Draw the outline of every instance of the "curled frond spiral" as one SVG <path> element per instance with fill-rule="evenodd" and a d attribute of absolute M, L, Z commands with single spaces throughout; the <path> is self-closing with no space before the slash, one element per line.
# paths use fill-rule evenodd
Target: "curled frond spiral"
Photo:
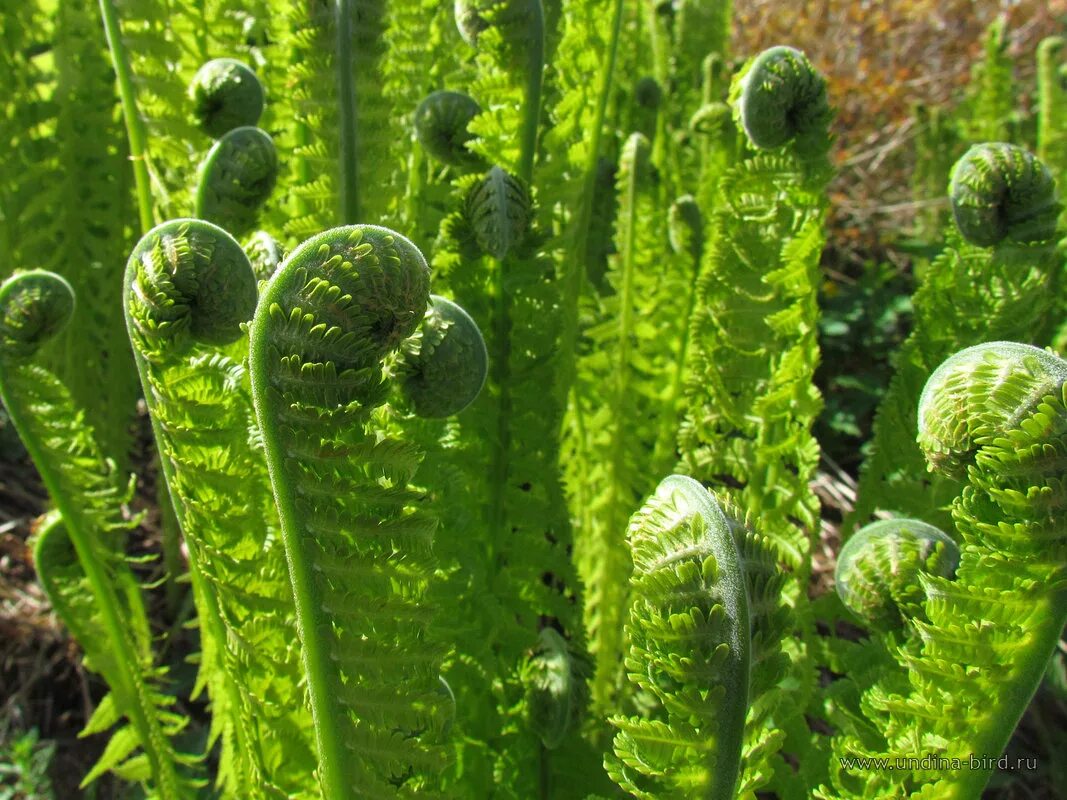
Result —
<path fill-rule="evenodd" d="M 823 135 L 830 115 L 826 92 L 826 82 L 802 52 L 791 47 L 777 46 L 764 51 L 753 60 L 740 80 L 740 99 L 737 111 L 740 122 L 752 143 L 760 149 L 773 149 L 784 145 L 795 137 L 807 134 Z"/>
<path fill-rule="evenodd" d="M 272 138 L 263 130 L 253 127 L 241 127 L 230 131 L 215 143 L 202 164 L 196 202 L 198 216 L 221 226 L 230 231 L 239 232 L 251 227 L 260 208 L 273 191 L 278 175 L 277 153 Z"/>
<path fill-rule="evenodd" d="M 545 628 L 540 632 L 538 646 L 524 667 L 523 680 L 525 685 L 531 725 L 547 749 L 554 749 L 560 746 L 569 732 L 573 730 L 584 700 L 585 688 L 582 674 L 582 664 L 569 650 L 566 640 L 553 628 Z"/>
<path fill-rule="evenodd" d="M 522 241 L 531 223 L 533 214 L 531 198 L 522 182 L 498 166 L 493 166 L 483 179 L 472 185 L 465 198 L 464 212 L 478 244 L 484 252 L 498 259 L 502 259 L 518 244 Z"/>
<path fill-rule="evenodd" d="M 950 177 L 950 199 L 956 223 L 963 237 L 973 245 L 989 248 L 1007 238 L 1022 243 L 1044 242 L 1055 235 L 1060 206 L 1056 198 L 1055 184 L 1049 169 L 1032 154 L 1017 145 L 1002 143 L 986 143 L 972 146 L 954 166 Z"/>
<path fill-rule="evenodd" d="M 282 308 L 292 308 L 292 319 L 275 321 L 300 333 L 299 339 L 285 345 L 294 348 L 292 357 L 304 364 L 331 362 L 338 373 L 371 367 L 415 332 L 425 313 L 429 299 L 429 268 L 422 254 L 412 242 L 387 228 L 370 225 L 353 225 L 331 229 L 309 239 L 293 251 L 268 285 L 272 317 L 283 313 Z"/>
<path fill-rule="evenodd" d="M 478 47 L 480 35 L 490 27 L 499 29 L 503 41 L 508 49 L 517 53 L 525 50 L 526 42 L 529 35 L 529 24 L 534 15 L 533 4 L 540 0 L 455 0 L 454 9 L 456 24 L 460 34 L 464 41 L 473 47 Z"/>
<path fill-rule="evenodd" d="M 73 290 L 67 281 L 57 274 L 43 270 L 31 270 L 17 273 L 0 285 L 0 356 L 23 358 L 32 356 L 38 348 L 58 334 L 70 320 L 74 312 L 75 300 Z"/>
<path fill-rule="evenodd" d="M 138 243 L 131 254 L 126 271 L 126 311 L 131 337 L 138 337 L 142 351 L 155 350 L 154 342 L 159 339 L 174 339 L 187 333 L 195 340 L 207 344 L 226 344 L 241 336 L 240 324 L 252 318 L 257 298 L 256 280 L 247 256 L 233 237 L 214 224 L 202 220 L 178 219 L 163 223 L 149 231 Z"/>
<path fill-rule="evenodd" d="M 415 112 L 414 119 L 416 137 L 423 148 L 432 156 L 443 163 L 452 166 L 467 167 L 479 164 L 480 158 L 465 146 L 474 136 L 468 129 L 470 121 L 482 111 L 479 104 L 467 94 L 455 91 L 441 90 L 432 93 L 421 101 Z"/>
<path fill-rule="evenodd" d="M 663 100 L 663 90 L 658 81 L 653 76 L 643 76 L 637 80 L 634 86 L 634 97 L 635 101 L 639 107 L 650 110 L 655 110 L 659 108 Z"/>
<path fill-rule="evenodd" d="M 951 538 L 935 526 L 914 519 L 889 519 L 876 522 L 866 526 L 848 540 L 839 555 L 835 576 L 836 589 L 844 604 L 859 618 L 876 630 L 887 630 L 901 627 L 904 621 L 920 616 L 925 596 L 919 572 L 950 579 L 959 565 L 960 550 Z"/>
<path fill-rule="evenodd" d="M 704 233 L 703 218 L 700 208 L 692 195 L 687 194 L 676 199 L 669 209 L 668 224 L 668 236 L 671 249 L 676 253 L 686 253 L 697 260 L 704 249 Z"/>
<path fill-rule="evenodd" d="M 219 138 L 234 128 L 257 125 L 264 107 L 264 90 L 255 73 L 244 63 L 231 58 L 219 58 L 206 63 L 198 70 L 189 87 L 189 93 L 194 105 L 193 114 L 201 128 L 212 138 Z"/>
<path fill-rule="evenodd" d="M 256 278 L 261 281 L 269 280 L 285 257 L 285 251 L 281 244 L 269 233 L 261 230 L 254 233 L 244 244 L 244 249 L 249 259 Z"/>
<path fill-rule="evenodd" d="M 474 401 L 484 385 L 488 371 L 488 356 L 484 339 L 476 323 L 459 305 L 443 297 L 430 295 L 430 304 L 421 328 L 421 336 L 414 337 L 404 346 L 402 392 L 419 417 L 442 418 L 459 413 Z"/>
<path fill-rule="evenodd" d="M 990 444 L 998 437 L 1016 428 L 1046 396 L 1060 393 L 1067 378 L 1067 362 L 1052 353 L 1030 345 L 1010 342 L 991 342 L 964 349 L 947 359 L 931 374 L 920 396 L 918 415 L 918 440 L 931 470 L 958 476 L 962 475 L 980 447 Z"/>

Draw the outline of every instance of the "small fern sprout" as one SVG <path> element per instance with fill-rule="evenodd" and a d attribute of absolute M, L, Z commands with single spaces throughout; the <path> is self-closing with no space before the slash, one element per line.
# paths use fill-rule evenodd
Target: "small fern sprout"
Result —
<path fill-rule="evenodd" d="M 918 414 L 918 440 L 931 470 L 958 477 L 963 476 L 980 448 L 994 442 L 998 437 L 1015 428 L 1033 411 L 1044 397 L 1060 393 L 1067 378 L 1067 362 L 1052 353 L 1030 345 L 1010 342 L 990 342 L 961 350 L 941 364 L 930 376 L 920 396 Z"/>
<path fill-rule="evenodd" d="M 202 220 L 178 219 L 163 223 L 149 231 L 134 248 L 127 265 L 125 290 L 127 322 L 131 337 L 138 337 L 143 352 L 155 351 L 154 342 L 160 339 L 174 340 L 187 335 L 197 342 L 220 345 L 233 341 L 241 335 L 241 324 L 252 318 L 257 300 L 256 280 L 247 256 L 233 237 L 214 224 Z"/>
<path fill-rule="evenodd" d="M 196 200 L 197 216 L 238 234 L 254 226 L 258 211 L 273 191 L 278 175 L 277 153 L 272 139 L 265 131 L 254 127 L 241 127 L 230 131 L 215 143 L 202 164 Z"/>
<path fill-rule="evenodd" d="M 323 324 L 303 339 L 304 361 L 332 361 L 339 373 L 346 369 L 358 369 L 376 363 L 414 333 L 424 316 L 429 300 L 429 268 L 420 250 L 405 237 L 384 227 L 369 225 L 355 225 L 335 228 L 312 237 L 294 250 L 284 262 L 291 268 L 278 271 L 265 290 L 281 305 L 299 307 Z M 300 264 L 307 264 L 307 268 L 292 268 Z"/>
<path fill-rule="evenodd" d="M 244 244 L 244 250 L 249 260 L 256 278 L 261 281 L 269 280 L 285 257 L 284 247 L 269 233 L 261 230 L 254 233 Z"/>
<path fill-rule="evenodd" d="M 483 336 L 474 320 L 457 304 L 443 297 L 430 295 L 430 304 L 421 328 L 421 336 L 412 337 L 403 347 L 401 391 L 419 417 L 442 418 L 458 414 L 475 400 L 484 385 L 488 371 L 488 355 Z"/>
<path fill-rule="evenodd" d="M 198 70 L 189 87 L 189 93 L 194 105 L 193 114 L 201 128 L 211 137 L 218 139 L 232 129 L 244 126 L 253 126 L 258 123 L 264 107 L 264 90 L 255 73 L 244 63 L 230 58 L 219 58 L 206 63 Z"/>
<path fill-rule="evenodd" d="M 454 11 L 457 28 L 464 41 L 472 47 L 478 47 L 481 34 L 491 27 L 498 28 L 506 48 L 517 53 L 524 50 L 529 37 L 529 27 L 535 12 L 533 6 L 540 0 L 455 0 Z"/>
<path fill-rule="evenodd" d="M 541 739 L 545 748 L 552 750 L 560 746 L 568 733 L 574 730 L 585 699 L 584 664 L 569 650 L 566 640 L 552 627 L 540 631 L 538 645 L 524 666 L 523 675 L 531 726 Z"/>
<path fill-rule="evenodd" d="M 783 146 L 795 138 L 807 135 L 823 136 L 831 114 L 827 98 L 825 81 L 802 52 L 791 47 L 777 46 L 766 50 L 752 60 L 740 80 L 740 96 L 736 111 L 739 121 L 752 143 L 760 149 L 773 149 Z"/>
<path fill-rule="evenodd" d="M 849 539 L 840 552 L 835 575 L 836 589 L 842 601 L 849 610 L 873 629 L 883 631 L 902 628 L 904 622 L 922 615 L 922 603 L 926 599 L 919 573 L 947 578 L 953 577 L 959 562 L 959 548 L 949 536 L 934 526 L 914 519 L 891 519 L 878 521 L 864 527 Z"/>
<path fill-rule="evenodd" d="M 74 292 L 67 281 L 55 273 L 43 270 L 29 270 L 15 273 L 0 286 L 0 357 L 22 359 L 32 357 L 39 348 L 60 333 L 73 316 L 75 305 Z"/>
<path fill-rule="evenodd" d="M 1006 239 L 1022 243 L 1034 243 L 1049 240 L 1055 235 L 1057 220 L 1061 206 L 1057 201 L 1054 181 L 1048 168 L 1032 154 L 1017 145 L 1002 143 L 986 143 L 972 146 L 954 166 L 950 178 L 950 199 L 955 220 L 962 236 L 970 243 L 980 247 L 991 247 Z"/>
<path fill-rule="evenodd" d="M 444 164 L 457 167 L 469 167 L 477 165 L 480 161 L 479 157 L 467 148 L 467 143 L 474 138 L 468 129 L 469 122 L 481 112 L 481 108 L 473 98 L 461 92 L 443 90 L 432 93 L 421 101 L 415 112 L 414 121 L 416 137 L 423 148 L 433 157 Z"/>
<path fill-rule="evenodd" d="M 464 214 L 474 234 L 475 240 L 484 252 L 498 259 L 503 259 L 524 239 L 532 221 L 533 213 L 531 198 L 522 181 L 497 166 L 493 166 L 482 180 L 472 185 L 465 198 Z"/>
<path fill-rule="evenodd" d="M 668 237 L 671 248 L 675 253 L 685 253 L 698 260 L 704 245 L 703 217 L 700 208 L 692 195 L 687 194 L 676 199 L 669 209 L 668 220 Z"/>
<path fill-rule="evenodd" d="M 655 110 L 659 108 L 663 100 L 663 91 L 658 81 L 653 76 L 643 76 L 637 80 L 634 86 L 634 99 L 638 106 L 647 110 Z"/>

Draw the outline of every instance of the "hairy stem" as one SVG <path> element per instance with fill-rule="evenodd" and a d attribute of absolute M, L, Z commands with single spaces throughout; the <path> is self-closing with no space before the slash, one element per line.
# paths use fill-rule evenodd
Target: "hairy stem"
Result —
<path fill-rule="evenodd" d="M 338 226 L 359 222 L 359 196 L 357 166 L 357 140 L 355 83 L 354 79 L 351 24 L 351 0 L 336 0 L 337 53 L 336 58 L 340 145 L 339 150 L 339 207 Z"/>

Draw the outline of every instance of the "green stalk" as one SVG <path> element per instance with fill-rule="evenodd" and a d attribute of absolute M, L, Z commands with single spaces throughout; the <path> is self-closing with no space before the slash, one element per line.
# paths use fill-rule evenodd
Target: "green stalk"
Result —
<path fill-rule="evenodd" d="M 98 0 L 106 37 L 118 85 L 133 169 L 141 230 L 142 235 L 153 227 L 154 221 L 149 176 L 146 159 L 146 134 L 138 106 L 128 58 L 122 38 L 120 26 L 112 0 Z"/>
<path fill-rule="evenodd" d="M 560 342 L 561 364 L 561 381 L 559 389 L 562 393 L 569 393 L 575 372 L 579 302 L 585 265 L 584 261 L 591 218 L 596 175 L 596 167 L 617 57 L 618 46 L 621 35 L 624 5 L 623 0 L 616 0 L 612 18 L 612 35 L 604 68 L 600 76 L 596 111 L 590 131 L 589 151 L 584 169 L 583 185 L 579 205 L 572 224 L 575 231 L 569 252 L 564 255 L 562 334 Z"/>
<path fill-rule="evenodd" d="M 257 387 L 269 387 L 269 377 L 266 373 L 269 358 L 261 353 L 270 348 L 265 325 L 253 326 L 250 334 L 249 365 L 253 401 L 264 445 L 264 455 L 271 478 L 293 594 L 297 627 L 300 641 L 309 700 L 314 721 L 320 780 L 324 800 L 340 800 L 351 797 L 342 766 L 345 759 L 354 757 L 345 749 L 338 721 L 345 711 L 331 690 L 335 675 L 322 637 L 318 611 L 322 602 L 317 596 L 302 541 L 303 529 L 297 515 L 292 488 L 289 484 L 283 456 L 285 450 L 277 423 L 277 413 Z"/>
<path fill-rule="evenodd" d="M 336 0 L 337 53 L 336 57 L 340 144 L 339 149 L 339 174 L 340 180 L 338 225 L 359 223 L 359 201 L 357 159 L 356 101 L 353 68 L 353 58 L 351 38 L 351 0 Z"/>
<path fill-rule="evenodd" d="M 1005 750 L 1018 724 L 1044 677 L 1050 654 L 1055 651 L 1067 622 L 1067 589 L 1061 589 L 1045 596 L 1038 601 L 1030 618 L 1037 621 L 1025 643 L 1017 652 L 1019 659 L 1011 677 L 999 687 L 995 702 L 990 705 L 972 751 L 974 757 L 997 760 Z M 969 800 L 982 796 L 994 768 L 971 769 L 964 765 L 958 780 L 951 782 L 945 800 Z"/>
<path fill-rule="evenodd" d="M 537 137 L 540 116 L 544 65 L 544 14 L 541 0 L 530 0 L 531 18 L 529 26 L 523 33 L 528 42 L 527 84 L 525 92 L 519 170 L 519 176 L 528 187 L 532 186 Z"/>

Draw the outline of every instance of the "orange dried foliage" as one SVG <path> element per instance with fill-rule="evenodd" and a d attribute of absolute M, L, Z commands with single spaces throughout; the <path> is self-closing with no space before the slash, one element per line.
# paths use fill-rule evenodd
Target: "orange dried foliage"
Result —
<path fill-rule="evenodd" d="M 824 0 L 789 4 L 780 0 L 734 0 L 734 52 L 741 57 L 777 44 L 788 44 L 803 50 L 828 77 L 831 102 L 836 106 L 834 163 L 841 172 L 835 184 L 835 228 L 851 241 L 857 230 L 864 232 L 861 238 L 873 250 L 911 222 L 909 185 L 914 103 L 955 106 L 962 98 L 974 63 L 981 58 L 985 29 L 1000 13 L 1008 16 L 1009 52 L 1014 60 L 1018 85 L 1032 87 L 1036 46 L 1044 36 L 1067 33 L 1067 0 Z M 1017 100 L 1022 107 L 1026 92 L 1020 90 Z"/>

